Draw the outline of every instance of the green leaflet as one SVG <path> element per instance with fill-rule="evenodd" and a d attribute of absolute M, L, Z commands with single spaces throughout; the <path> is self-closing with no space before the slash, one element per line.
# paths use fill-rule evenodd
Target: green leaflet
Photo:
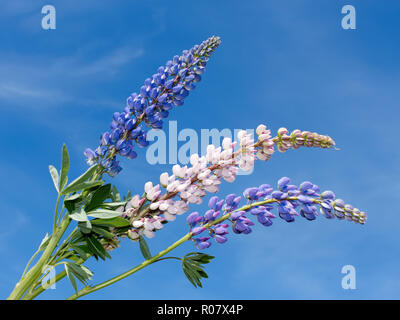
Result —
<path fill-rule="evenodd" d="M 105 260 L 106 257 L 111 258 L 111 257 L 106 251 L 101 244 L 96 238 L 95 236 L 91 235 L 86 237 L 86 242 L 88 246 L 88 247 L 91 251 L 96 259 L 99 257 L 103 260 Z"/>
<path fill-rule="evenodd" d="M 121 217 L 114 217 L 116 218 L 106 219 L 99 219 L 91 220 L 91 221 L 93 225 L 106 226 L 117 227 L 115 228 L 129 227 L 130 225 L 129 221 Z"/>
<path fill-rule="evenodd" d="M 65 270 L 68 277 L 75 291 L 77 292 L 77 284 L 75 278 L 85 285 L 87 285 L 87 281 L 92 279 L 93 273 L 86 267 L 85 266 L 76 264 L 72 262 L 66 262 L 65 265 Z"/>
<path fill-rule="evenodd" d="M 92 225 L 90 220 L 85 221 L 79 222 L 78 221 L 79 230 L 84 234 L 90 234 L 92 231 Z"/>
<path fill-rule="evenodd" d="M 126 196 L 123 197 L 123 199 L 124 201 L 128 201 L 132 198 L 132 194 L 130 190 L 129 190 Z"/>
<path fill-rule="evenodd" d="M 116 187 L 117 186 L 113 186 L 111 190 L 111 195 L 113 202 L 120 202 L 121 200 L 121 196 L 119 192 Z"/>
<path fill-rule="evenodd" d="M 146 241 L 145 240 L 141 235 L 139 238 L 139 244 L 141 252 L 143 256 L 146 260 L 150 259 L 152 256 L 150 252 L 149 248 Z"/>
<path fill-rule="evenodd" d="M 86 205 L 85 210 L 88 212 L 93 210 L 99 207 L 103 204 L 104 201 L 110 197 L 111 188 L 111 184 L 107 184 L 100 187 L 94 192 L 88 204 Z"/>
<path fill-rule="evenodd" d="M 50 165 L 49 166 L 49 171 L 52 178 L 52 180 L 57 191 L 59 194 L 59 175 L 56 168 L 54 166 Z"/>
<path fill-rule="evenodd" d="M 46 233 L 45 237 L 44 237 L 39 246 L 39 251 L 44 251 L 47 246 L 49 242 L 51 237 L 50 237 L 48 233 Z"/>
<path fill-rule="evenodd" d="M 76 293 L 78 291 L 77 288 L 77 284 L 72 272 L 71 271 L 70 267 L 69 267 L 68 263 L 66 263 L 64 264 L 65 268 L 66 274 L 73 287 Z"/>
<path fill-rule="evenodd" d="M 76 201 L 82 196 L 79 194 L 74 194 L 70 196 L 65 199 L 64 201 Z"/>
<path fill-rule="evenodd" d="M 119 207 L 124 206 L 126 205 L 126 201 L 122 201 L 118 202 L 105 202 L 100 205 L 101 208 L 110 209 L 115 209 Z"/>
<path fill-rule="evenodd" d="M 67 183 L 67 175 L 69 171 L 70 165 L 70 160 L 68 151 L 66 146 L 64 143 L 62 150 L 62 163 L 60 175 L 59 184 L 59 190 L 62 190 L 65 186 Z"/>
<path fill-rule="evenodd" d="M 105 182 L 101 181 L 92 181 L 94 182 L 89 181 L 85 181 L 85 182 L 76 183 L 72 184 L 72 183 L 64 189 L 61 193 L 63 195 L 69 194 L 70 193 L 77 192 L 92 188 L 93 187 L 101 185 Z"/>
<path fill-rule="evenodd" d="M 80 222 L 84 222 L 88 221 L 88 217 L 86 213 L 83 209 L 84 208 L 78 208 L 70 214 L 69 213 L 69 218 L 70 218 L 76 221 Z"/>
<path fill-rule="evenodd" d="M 111 210 L 103 209 L 97 209 L 96 211 L 92 211 L 87 213 L 88 216 L 101 219 L 110 219 L 115 218 L 121 216 L 121 212 Z"/>
<path fill-rule="evenodd" d="M 71 244 L 71 247 L 81 258 L 85 260 L 90 254 L 89 252 L 90 252 L 87 246 L 83 245 L 77 245 Z"/>
<path fill-rule="evenodd" d="M 93 274 L 89 269 L 81 265 L 80 265 L 73 263 L 68 263 L 71 269 L 74 274 L 78 279 L 79 280 L 85 284 L 87 283 L 87 280 L 89 280 L 92 278 Z"/>
<path fill-rule="evenodd" d="M 82 201 L 81 194 L 74 194 L 64 199 L 64 204 L 68 212 L 72 213 L 75 209 L 77 204 L 81 201 Z"/>
<path fill-rule="evenodd" d="M 80 176 L 74 180 L 64 189 L 63 190 L 60 188 L 62 191 L 62 195 L 83 190 L 89 188 L 89 187 L 102 184 L 103 182 L 97 181 L 99 182 L 87 182 L 88 179 L 93 175 L 97 168 L 97 165 L 94 165 L 91 167 L 84 173 Z M 94 184 L 90 186 L 90 183 L 94 183 Z"/>
<path fill-rule="evenodd" d="M 97 226 L 92 226 L 92 231 L 100 235 L 101 235 L 106 238 L 110 239 L 114 238 L 114 235 L 110 232 L 101 227 Z"/>

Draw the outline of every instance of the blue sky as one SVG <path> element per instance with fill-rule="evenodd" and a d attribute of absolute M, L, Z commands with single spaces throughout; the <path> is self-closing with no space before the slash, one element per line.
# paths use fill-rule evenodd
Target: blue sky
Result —
<path fill-rule="evenodd" d="M 59 166 L 62 143 L 66 142 L 71 154 L 71 176 L 78 176 L 86 167 L 83 151 L 87 146 L 95 147 L 99 134 L 107 128 L 113 112 L 122 110 L 126 97 L 142 85 L 143 81 L 174 55 L 215 34 L 221 36 L 222 42 L 210 61 L 202 81 L 182 107 L 174 109 L 169 119 L 178 121 L 178 129 L 191 128 L 199 132 L 203 128 L 254 128 L 262 122 L 275 131 L 280 127 L 315 131 L 332 136 L 341 150 L 299 150 L 276 155 L 267 163 L 257 163 L 253 175 L 239 177 L 234 184 L 224 183 L 220 195 L 242 192 L 246 187 L 275 182 L 282 176 L 290 176 L 295 183 L 310 180 L 368 213 L 367 225 L 362 226 L 342 221 L 321 218 L 311 222 L 299 218 L 291 225 L 279 219 L 270 229 L 259 226 L 248 236 L 232 235 L 225 245 L 214 244 L 207 252 L 217 257 L 206 269 L 210 276 L 201 290 L 192 287 L 175 261 L 166 261 L 154 265 L 119 283 L 86 297 L 98 299 L 398 299 L 400 295 L 400 248 L 398 242 L 399 220 L 397 206 L 400 200 L 398 130 L 400 92 L 398 88 L 400 73 L 399 57 L 400 7 L 399 1 L 265 1 L 203 1 L 199 4 L 183 1 L 53 1 L 8 0 L 0 3 L 0 149 L 0 197 L 2 203 L 0 233 L 0 297 L 7 297 L 32 253 L 51 226 L 53 209 L 56 195 L 48 173 L 48 164 Z M 123 163 L 124 171 L 112 181 L 124 192 L 130 189 L 139 193 L 147 180 L 158 181 L 159 173 L 170 170 L 170 165 L 149 165 L 142 150 L 136 160 Z M 124 240 L 122 247 L 113 252 L 113 259 L 103 263 L 89 262 L 88 266 L 95 272 L 93 284 L 107 279 L 141 262 L 141 257 L 136 244 Z M 149 241 L 152 252 L 158 252 L 187 232 L 182 216 Z M 57 30 L 41 30 L 41 7 L 52 3 L 57 11 Z M 341 29 L 341 7 L 346 4 L 354 4 L 357 14 L 357 30 Z M 357 273 L 357 290 L 343 290 L 341 268 L 349 264 L 355 266 Z M 55 290 L 50 290 L 41 297 L 61 299 L 73 293 L 68 281 L 62 281 Z M 189 242 L 174 253 L 180 256 L 194 249 Z M 205 209 L 203 205 L 192 207 L 193 211 Z"/>

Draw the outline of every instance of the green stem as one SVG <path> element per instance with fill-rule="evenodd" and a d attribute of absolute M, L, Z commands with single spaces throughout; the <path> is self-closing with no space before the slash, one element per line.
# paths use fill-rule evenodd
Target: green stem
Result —
<path fill-rule="evenodd" d="M 163 257 L 165 258 L 161 258 L 155 261 L 156 262 L 162 261 L 163 260 L 174 259 L 182 261 L 182 258 L 176 257 Z"/>
<path fill-rule="evenodd" d="M 69 235 L 63 242 L 50 260 L 49 262 L 50 266 L 54 261 L 57 262 L 59 261 L 54 259 L 58 258 L 56 257 L 58 256 L 62 257 L 62 255 L 65 251 L 69 249 L 70 245 L 70 244 L 67 243 L 68 241 L 72 236 L 77 229 L 78 231 L 78 227 L 75 227 Z"/>
<path fill-rule="evenodd" d="M 57 199 L 54 215 L 54 223 L 53 228 L 53 232 L 54 234 L 57 226 L 58 209 L 59 207 L 59 202 L 61 197 L 61 193 L 59 193 Z"/>
<path fill-rule="evenodd" d="M 64 214 L 63 215 L 65 208 L 64 203 L 63 205 L 60 212 L 59 218 L 57 220 L 57 224 L 59 224 L 62 219 Z"/>
<path fill-rule="evenodd" d="M 97 285 L 92 287 L 88 286 L 85 287 L 78 292 L 68 298 L 67 300 L 75 300 L 83 296 L 106 287 L 119 281 L 131 275 L 149 265 L 155 262 L 171 258 L 180 259 L 175 257 L 171 257 L 161 258 L 165 255 L 188 240 L 192 238 L 192 233 L 190 232 L 170 246 L 156 255 L 133 268 L 119 275 Z M 203 226 L 206 229 L 230 218 L 232 212 L 239 211 L 245 211 L 253 207 L 258 206 L 265 204 L 279 201 L 275 199 L 267 199 L 265 200 L 248 204 L 231 212 L 227 213 L 221 217 Z M 287 200 L 295 200 L 295 197 L 288 197 Z"/>
<path fill-rule="evenodd" d="M 188 233 L 183 237 L 173 244 L 166 249 L 160 252 L 156 255 L 133 268 L 115 277 L 97 285 L 92 287 L 88 286 L 82 289 L 78 292 L 67 299 L 68 300 L 74 300 L 90 293 L 101 289 L 121 280 L 127 277 L 149 265 L 155 262 L 168 253 L 191 238 L 192 234 Z"/>
<path fill-rule="evenodd" d="M 12 300 L 21 299 L 28 290 L 37 286 L 37 282 L 43 272 L 43 268 L 49 263 L 49 259 L 51 259 L 53 252 L 64 234 L 69 225 L 71 221 L 67 214 L 64 218 L 60 218 L 58 224 L 57 221 L 58 211 L 61 195 L 59 192 L 57 199 L 54 217 L 54 222 L 53 233 L 47 246 L 42 255 L 34 267 L 31 268 L 24 277 L 21 278 L 10 295 L 7 299 Z M 31 296 L 41 294 L 40 287 L 35 290 L 26 294 L 27 296 Z M 91 181 L 95 181 L 102 176 L 97 172 L 92 176 Z M 85 194 L 88 192 L 86 190 L 81 194 Z M 64 275 L 60 277 L 61 279 Z M 64 206 L 61 212 L 62 213 Z"/>
<path fill-rule="evenodd" d="M 43 286 L 39 286 L 39 287 L 35 289 L 31 292 L 25 295 L 22 299 L 23 300 L 32 300 L 46 290 Z M 66 275 L 66 271 L 64 269 L 63 271 L 57 274 L 55 278 L 55 283 L 56 283 L 63 279 Z M 74 263 L 79 265 L 85 262 L 87 260 L 81 259 L 79 259 Z"/>
<path fill-rule="evenodd" d="M 70 222 L 69 216 L 62 220 L 60 224 L 56 229 L 53 235 L 52 235 L 48 244 L 42 255 L 34 267 L 32 267 L 26 275 L 18 282 L 8 298 L 10 300 L 20 299 L 24 294 L 37 280 L 43 272 L 43 268 L 46 264 L 51 256 L 58 243 L 66 230 Z"/>
<path fill-rule="evenodd" d="M 42 250 L 37 250 L 32 257 L 31 257 L 26 266 L 21 277 L 22 278 L 24 278 L 25 275 L 28 270 L 28 269 L 30 265 L 34 259 L 40 252 Z"/>

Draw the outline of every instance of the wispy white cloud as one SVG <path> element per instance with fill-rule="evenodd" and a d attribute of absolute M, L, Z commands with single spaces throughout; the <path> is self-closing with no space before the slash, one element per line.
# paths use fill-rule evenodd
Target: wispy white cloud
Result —
<path fill-rule="evenodd" d="M 55 61 L 55 67 L 63 71 L 67 72 L 72 77 L 89 76 L 98 75 L 107 76 L 116 74 L 123 66 L 128 64 L 134 60 L 139 58 L 143 56 L 145 51 L 141 48 L 121 47 L 95 60 L 88 63 L 84 63 L 76 61 L 72 63 L 66 64 L 61 61 Z M 69 68 L 72 66 L 72 69 Z"/>
<path fill-rule="evenodd" d="M 9 83 L 5 82 L 4 83 L 0 83 L 0 97 L 8 99 L 9 98 L 21 97 L 34 98 L 42 98 L 48 96 L 48 93 L 33 89 L 28 87 L 24 87 L 23 85 L 9 82 Z"/>
<path fill-rule="evenodd" d="M 35 103 L 35 107 L 45 106 L 52 102 L 52 106 L 57 106 L 61 102 L 67 102 L 74 101 L 81 105 L 90 105 L 94 103 L 98 105 L 109 105 L 114 106 L 118 103 L 114 101 L 104 101 L 103 97 L 100 99 L 89 99 L 81 96 L 79 88 L 70 92 L 61 91 L 60 84 L 69 82 L 75 85 L 79 83 L 87 83 L 91 80 L 100 81 L 103 79 L 109 80 L 111 76 L 117 75 L 123 68 L 142 56 L 144 53 L 144 48 L 135 48 L 123 46 L 105 54 L 89 62 L 78 54 L 71 56 L 52 59 L 40 58 L 35 58 L 31 56 L 18 55 L 13 55 L 12 59 L 7 59 L 4 55 L 0 59 L 0 71 L 2 75 L 0 78 L 0 99 L 14 102 L 28 108 L 33 104 L 25 102 L 40 99 L 40 104 Z"/>

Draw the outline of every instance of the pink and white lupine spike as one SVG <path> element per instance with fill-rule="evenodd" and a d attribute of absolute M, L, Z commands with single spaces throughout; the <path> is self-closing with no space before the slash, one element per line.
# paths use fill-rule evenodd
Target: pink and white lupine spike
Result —
<path fill-rule="evenodd" d="M 130 238 L 134 239 L 134 235 L 143 235 L 147 237 L 154 237 L 154 231 L 145 226 L 146 219 L 152 219 L 161 215 L 165 221 L 174 221 L 178 215 L 188 212 L 190 203 L 199 204 L 207 193 L 215 193 L 219 191 L 219 186 L 223 181 L 232 182 L 236 179 L 239 169 L 246 171 L 253 169 L 255 159 L 267 161 L 274 152 L 275 144 L 279 151 L 283 152 L 291 148 L 297 149 L 301 146 L 327 148 L 334 145 L 334 141 L 329 137 L 306 131 L 294 130 L 289 137 L 287 128 L 279 128 L 277 137 L 271 137 L 271 131 L 264 125 L 259 125 L 256 130 L 257 142 L 255 142 L 251 134 L 244 130 L 238 132 L 238 142 L 232 142 L 230 138 L 225 138 L 222 143 L 222 148 L 209 145 L 205 157 L 194 153 L 190 158 L 190 166 L 181 166 L 177 164 L 172 167 L 172 176 L 165 172 L 160 175 L 160 184 L 155 185 L 151 182 L 145 183 L 145 199 L 141 199 L 138 195 L 133 197 L 130 202 L 130 206 L 124 214 L 130 218 L 132 225 L 136 230 L 130 232 Z M 138 212 L 144 201 L 149 201 L 149 205 L 142 211 Z M 238 145 L 237 151 L 233 149 Z"/>

